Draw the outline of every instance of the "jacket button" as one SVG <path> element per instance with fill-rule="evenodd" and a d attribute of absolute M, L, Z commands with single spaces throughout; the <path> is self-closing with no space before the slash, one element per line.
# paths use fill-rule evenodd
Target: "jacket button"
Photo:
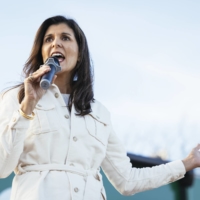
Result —
<path fill-rule="evenodd" d="M 70 166 L 74 166 L 74 164 L 72 163 L 70 163 Z"/>
<path fill-rule="evenodd" d="M 77 137 L 74 136 L 73 139 L 76 143 L 77 140 Z"/>
<path fill-rule="evenodd" d="M 75 189 L 74 187 L 74 191 L 77 192 L 80 190 L 76 187 Z"/>
<path fill-rule="evenodd" d="M 64 116 L 66 117 L 64 118 L 69 119 L 69 116 L 67 115 Z"/>
<path fill-rule="evenodd" d="M 58 98 L 59 96 L 59 94 L 57 93 L 55 93 L 55 97 Z"/>

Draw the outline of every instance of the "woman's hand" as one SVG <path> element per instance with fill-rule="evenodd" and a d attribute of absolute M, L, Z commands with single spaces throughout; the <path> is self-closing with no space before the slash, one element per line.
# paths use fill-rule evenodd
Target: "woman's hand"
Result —
<path fill-rule="evenodd" d="M 25 114 L 30 115 L 35 107 L 39 100 L 45 92 L 40 86 L 40 81 L 42 76 L 51 70 L 50 66 L 44 65 L 43 66 L 38 69 L 38 70 L 31 74 L 31 76 L 30 76 L 24 80 L 24 89 L 25 95 L 23 100 L 21 103 L 21 109 Z M 57 76 L 55 74 L 53 81 L 54 82 Z"/>
<path fill-rule="evenodd" d="M 194 148 L 193 148 L 189 155 L 184 159 L 182 161 L 185 167 L 186 171 L 189 171 L 195 168 L 200 167 L 200 144 L 199 144 Z"/>

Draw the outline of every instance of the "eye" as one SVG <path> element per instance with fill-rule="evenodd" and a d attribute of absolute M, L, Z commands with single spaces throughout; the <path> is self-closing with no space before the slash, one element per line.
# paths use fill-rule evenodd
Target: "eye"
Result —
<path fill-rule="evenodd" d="M 65 41 L 67 41 L 71 39 L 67 36 L 62 36 L 62 40 Z"/>
<path fill-rule="evenodd" d="M 45 43 L 46 41 L 47 43 L 52 41 L 53 40 L 52 37 L 48 37 L 45 39 Z"/>

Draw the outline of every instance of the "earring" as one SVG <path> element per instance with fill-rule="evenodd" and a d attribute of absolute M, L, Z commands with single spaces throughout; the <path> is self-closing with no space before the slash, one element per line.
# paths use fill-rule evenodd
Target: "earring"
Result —
<path fill-rule="evenodd" d="M 73 81 L 77 81 L 78 79 L 78 77 L 77 72 L 76 72 L 73 78 Z"/>

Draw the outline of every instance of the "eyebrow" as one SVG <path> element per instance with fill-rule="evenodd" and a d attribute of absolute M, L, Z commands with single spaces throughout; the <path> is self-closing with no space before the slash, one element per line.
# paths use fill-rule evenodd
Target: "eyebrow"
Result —
<path fill-rule="evenodd" d="M 62 32 L 61 35 L 67 35 L 71 36 L 71 34 L 66 32 Z M 44 36 L 44 38 L 50 36 L 54 35 L 52 34 L 48 34 Z"/>

